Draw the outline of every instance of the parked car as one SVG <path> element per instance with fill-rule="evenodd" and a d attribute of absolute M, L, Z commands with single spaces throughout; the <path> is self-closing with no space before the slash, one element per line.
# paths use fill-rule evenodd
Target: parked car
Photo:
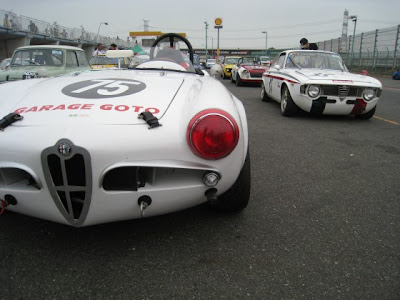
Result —
<path fill-rule="evenodd" d="M 260 56 L 260 60 L 262 65 L 264 65 L 268 67 L 270 67 L 271 63 L 271 60 L 269 56 Z"/>
<path fill-rule="evenodd" d="M 231 78 L 231 71 L 232 69 L 237 63 L 240 58 L 241 57 L 235 56 L 226 56 L 224 60 L 222 65 L 224 74 L 224 79 L 227 78 Z"/>
<path fill-rule="evenodd" d="M 216 64 L 216 59 L 207 59 L 206 62 L 205 67 L 208 69 L 210 69 L 212 66 Z"/>
<path fill-rule="evenodd" d="M 11 58 L 5 58 L 7 59 L 3 59 L 0 64 L 0 70 L 4 70 L 7 69 L 11 61 Z"/>
<path fill-rule="evenodd" d="M 0 82 L 34 78 L 47 77 L 56 76 L 72 72 L 88 70 L 91 69 L 90 65 L 84 51 L 81 48 L 69 46 L 53 45 L 37 45 L 33 46 L 26 46 L 17 48 L 14 52 L 8 68 L 0 71 Z"/>
<path fill-rule="evenodd" d="M 129 57 L 125 57 L 115 58 L 108 57 L 104 54 L 100 54 L 100 55 L 93 56 L 89 61 L 90 64 L 93 69 L 112 68 L 128 68 L 130 64 L 130 59 Z M 114 51 L 116 50 L 111 50 Z"/>
<path fill-rule="evenodd" d="M 299 109 L 315 114 L 340 115 L 354 115 L 361 119 L 369 119 L 374 115 L 378 101 L 382 91 L 382 85 L 379 80 L 365 75 L 349 73 L 339 54 L 332 52 L 325 51 L 291 50 L 282 52 L 277 60 L 269 70 L 264 73 L 261 88 L 261 99 L 266 102 L 274 100 L 280 103 L 282 115 L 287 116 L 294 116 Z"/>
<path fill-rule="evenodd" d="M 150 60 L 142 63 L 133 69 L 103 69 L 51 78 L 18 81 L 0 85 L 0 127 L 1 131 L 0 156 L 0 214 L 7 210 L 76 227 L 154 216 L 177 211 L 204 203 L 219 211 L 230 212 L 243 210 L 249 202 L 250 188 L 250 160 L 248 146 L 247 120 L 243 104 L 218 80 L 191 65 L 187 66 L 179 49 L 189 49 L 190 60 L 193 61 L 193 50 L 188 40 L 178 34 L 170 33 L 157 38 L 150 53 Z M 111 50 L 107 55 L 122 57 L 118 50 Z M 157 46 L 166 41 L 171 45 L 163 49 Z"/>
<path fill-rule="evenodd" d="M 260 58 L 253 56 L 248 56 L 246 57 L 241 57 L 231 71 L 231 82 L 236 83 L 237 86 L 240 86 L 251 83 L 261 83 L 262 79 L 262 74 L 269 68 L 261 64 Z"/>

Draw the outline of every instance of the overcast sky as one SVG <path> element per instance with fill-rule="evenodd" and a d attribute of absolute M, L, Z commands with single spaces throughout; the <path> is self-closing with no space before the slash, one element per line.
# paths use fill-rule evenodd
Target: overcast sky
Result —
<path fill-rule="evenodd" d="M 195 48 L 205 47 L 205 21 L 209 23 L 208 37 L 208 48 L 217 46 L 217 31 L 214 27 L 214 19 L 220 16 L 223 20 L 223 27 L 220 31 L 219 45 L 221 49 L 234 48 L 265 48 L 266 42 L 268 47 L 282 48 L 291 47 L 298 47 L 300 38 L 305 37 L 311 42 L 316 42 L 340 37 L 342 33 L 343 14 L 346 8 L 350 15 L 357 15 L 356 34 L 394 26 L 400 25 L 400 0 L 337 0 L 333 1 L 321 0 L 286 0 L 282 1 L 258 0 L 203 0 L 197 1 L 187 0 L 65 0 L 0 0 L 0 9 L 11 11 L 17 14 L 53 23 L 55 20 L 60 25 L 71 28 L 78 28 L 82 25 L 87 31 L 97 33 L 100 22 L 108 22 L 109 26 L 101 25 L 100 35 L 118 37 L 126 40 L 130 31 L 143 31 L 144 20 L 148 20 L 149 30 L 168 32 L 186 32 L 188 38 Z M 354 23 L 349 20 L 348 34 L 353 35 Z M 267 39 L 262 31 L 267 31 Z"/>

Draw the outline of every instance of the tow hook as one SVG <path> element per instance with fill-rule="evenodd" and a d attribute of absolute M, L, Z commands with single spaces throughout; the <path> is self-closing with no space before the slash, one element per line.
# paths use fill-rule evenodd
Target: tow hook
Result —
<path fill-rule="evenodd" d="M 152 200 L 150 196 L 144 195 L 145 196 L 141 196 L 138 200 L 138 205 L 140 206 L 141 214 L 142 219 L 145 215 L 145 210 L 152 202 Z"/>
<path fill-rule="evenodd" d="M 212 203 L 216 201 L 217 199 L 217 189 L 213 188 L 208 189 L 205 193 L 205 197 L 206 196 L 208 201 Z"/>
<path fill-rule="evenodd" d="M 8 194 L 4 196 L 4 200 L 2 199 L 0 199 L 0 214 L 1 216 L 4 212 L 6 207 L 10 205 L 16 205 L 17 203 L 17 201 L 15 197 L 11 195 Z"/>

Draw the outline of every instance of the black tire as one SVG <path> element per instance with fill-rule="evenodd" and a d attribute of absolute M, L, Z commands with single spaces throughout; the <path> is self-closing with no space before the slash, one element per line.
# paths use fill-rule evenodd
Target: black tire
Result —
<path fill-rule="evenodd" d="M 231 83 L 234 83 L 235 82 L 234 77 L 231 71 L 231 79 L 230 77 Z"/>
<path fill-rule="evenodd" d="M 260 97 L 263 102 L 271 102 L 271 98 L 267 95 L 265 88 L 264 82 L 262 80 L 261 84 Z"/>
<path fill-rule="evenodd" d="M 216 201 L 211 202 L 210 205 L 213 209 L 222 212 L 235 212 L 243 210 L 249 203 L 251 183 L 250 155 L 248 150 L 244 164 L 238 178 L 232 187 L 223 194 L 218 197 Z"/>
<path fill-rule="evenodd" d="M 366 113 L 354 116 L 356 117 L 356 118 L 364 120 L 370 119 L 375 113 L 376 109 L 376 105 L 375 107 Z"/>
<path fill-rule="evenodd" d="M 288 87 L 285 85 L 284 85 L 282 90 L 281 97 L 281 112 L 283 116 L 285 116 L 289 117 L 293 116 L 297 113 L 298 109 L 297 105 L 294 102 L 290 94 Z"/>
<path fill-rule="evenodd" d="M 243 82 L 240 77 L 238 73 L 236 73 L 236 86 L 242 86 L 243 84 Z"/>

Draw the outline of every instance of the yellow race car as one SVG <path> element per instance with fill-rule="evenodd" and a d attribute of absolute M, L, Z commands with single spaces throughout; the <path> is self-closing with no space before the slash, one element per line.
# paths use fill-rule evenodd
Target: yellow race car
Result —
<path fill-rule="evenodd" d="M 231 76 L 231 72 L 232 68 L 236 65 L 240 57 L 234 56 L 226 56 L 222 65 L 224 74 L 223 78 L 230 78 Z"/>

